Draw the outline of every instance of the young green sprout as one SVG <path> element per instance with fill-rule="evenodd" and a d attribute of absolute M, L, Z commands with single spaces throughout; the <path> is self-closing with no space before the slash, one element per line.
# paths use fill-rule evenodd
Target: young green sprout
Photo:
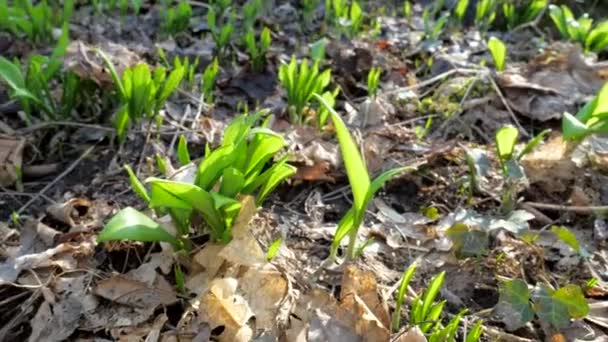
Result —
<path fill-rule="evenodd" d="M 25 120 L 28 125 L 31 121 L 37 111 L 43 120 L 56 120 L 61 117 L 66 118 L 70 117 L 77 98 L 79 80 L 77 76 L 71 73 L 64 73 L 62 83 L 62 100 L 59 104 L 52 95 L 50 85 L 57 78 L 63 63 L 61 58 L 65 53 L 69 42 L 68 35 L 68 26 L 65 24 L 60 38 L 50 57 L 35 54 L 29 57 L 24 72 L 18 60 L 12 61 L 0 56 L 0 79 L 5 82 L 10 90 L 10 96 L 19 101 L 26 115 Z"/>
<path fill-rule="evenodd" d="M 576 20 L 571 10 L 565 5 L 559 6 L 552 4 L 549 7 L 549 13 L 552 20 L 563 38 L 580 43 L 586 52 L 592 51 L 598 53 L 608 48 L 608 20 L 605 20 L 593 26 L 593 19 L 589 18 L 588 14 L 583 15 Z"/>
<path fill-rule="evenodd" d="M 522 7 L 516 7 L 515 3 L 507 2 L 503 3 L 503 14 L 506 19 L 507 23 L 507 28 L 511 30 L 519 26 L 532 21 L 536 19 L 538 16 L 548 4 L 548 0 L 533 0 L 526 4 Z"/>
<path fill-rule="evenodd" d="M 480 31 L 487 31 L 490 26 L 494 21 L 496 17 L 497 0 L 478 0 L 477 4 L 475 16 L 475 24 Z"/>
<path fill-rule="evenodd" d="M 309 63 L 305 58 L 300 64 L 299 68 L 295 57 L 293 55 L 289 64 L 282 64 L 279 68 L 279 80 L 286 92 L 289 106 L 289 112 L 292 123 L 303 124 L 306 122 L 309 103 L 315 93 L 321 94 L 329 84 L 331 79 L 331 70 L 327 69 L 322 72 L 319 71 L 319 62 L 314 62 L 310 68 Z"/>
<path fill-rule="evenodd" d="M 394 177 L 407 171 L 413 170 L 413 167 L 402 167 L 389 170 L 380 175 L 372 181 L 369 176 L 364 162 L 355 143 L 346 126 L 340 117 L 324 98 L 316 94 L 314 95 L 329 113 L 334 125 L 347 174 L 353 195 L 353 204 L 351 208 L 339 222 L 330 251 L 330 256 L 332 259 L 336 257 L 338 250 L 343 239 L 347 236 L 349 237 L 349 243 L 347 251 L 347 258 L 351 260 L 356 257 L 358 248 L 357 249 L 358 232 L 360 227 L 363 222 L 364 216 L 367 206 L 377 191 L 381 189 L 385 183 Z"/>
<path fill-rule="evenodd" d="M 577 142 L 592 134 L 604 134 L 608 133 L 608 82 L 599 91 L 597 95 L 578 111 L 577 115 L 572 115 L 566 112 L 562 119 L 562 130 L 564 139 Z"/>
<path fill-rule="evenodd" d="M 184 77 L 185 71 L 183 67 L 173 69 L 167 76 L 167 70 L 163 67 L 158 67 L 152 72 L 147 64 L 143 63 L 130 68 L 125 69 L 121 79 L 118 75 L 112 63 L 102 51 L 97 50 L 108 68 L 117 89 L 121 104 L 114 122 L 116 128 L 119 141 L 124 141 L 125 136 L 130 125 L 137 123 L 143 118 L 150 120 L 155 118 L 173 92 L 179 85 Z"/>
<path fill-rule="evenodd" d="M 502 196 L 502 211 L 505 213 L 511 213 L 515 204 L 516 186 L 520 180 L 525 179 L 524 173 L 520 163 L 521 159 L 532 151 L 537 145 L 541 143 L 544 138 L 550 131 L 549 129 L 543 131 L 527 143 L 519 153 L 516 153 L 515 147 L 518 139 L 519 133 L 518 129 L 512 126 L 505 126 L 498 130 L 495 137 L 496 146 L 496 150 L 505 181 L 505 185 L 504 192 Z"/>
<path fill-rule="evenodd" d="M 177 230 L 177 234 L 171 234 L 155 221 L 132 208 L 123 209 L 109 222 L 100 234 L 98 241 L 125 240 L 168 242 L 177 250 L 186 248 L 190 245 L 188 237 L 193 227 L 191 217 L 195 214 L 200 216 L 213 240 L 225 243 L 231 240 L 231 229 L 244 204 L 240 200 L 248 195 L 255 195 L 255 205 L 259 206 L 270 193 L 283 181 L 295 173 L 295 168 L 287 163 L 286 156 L 277 161 L 272 160 L 283 148 L 285 143 L 282 137 L 264 127 L 252 128 L 264 113 L 261 112 L 251 116 L 238 116 L 226 129 L 222 145 L 216 149 L 207 151 L 204 159 L 198 166 L 194 184 L 157 178 L 149 178 L 146 182 L 150 188 L 149 192 L 135 176 L 130 168 L 126 167 L 134 190 L 158 213 L 169 213 Z M 185 149 L 183 139 L 180 139 L 181 150 Z M 181 156 L 181 162 L 186 162 L 186 156 Z"/>
<path fill-rule="evenodd" d="M 201 80 L 202 84 L 202 91 L 204 103 L 205 102 L 209 104 L 213 103 L 213 89 L 215 85 L 215 82 L 219 69 L 218 59 L 215 57 L 211 64 L 208 65 L 205 69 Z"/>
<path fill-rule="evenodd" d="M 229 45 L 234 29 L 235 16 L 234 13 L 228 13 L 228 20 L 222 15 L 219 19 L 216 10 L 212 7 L 210 7 L 207 14 L 207 24 L 211 32 L 211 35 L 216 45 L 216 54 L 219 56 L 223 55 L 226 51 Z M 222 22 L 221 24 L 218 24 L 218 20 Z"/>
<path fill-rule="evenodd" d="M 181 0 L 178 5 L 165 10 L 163 18 L 163 30 L 168 33 L 174 35 L 184 31 L 188 28 L 191 16 L 192 16 L 192 8 L 187 0 Z"/>
<path fill-rule="evenodd" d="M 371 98 L 375 98 L 377 94 L 379 83 L 380 77 L 382 72 L 382 68 L 372 67 L 369 72 L 368 75 L 367 80 L 368 96 Z"/>
<path fill-rule="evenodd" d="M 266 54 L 269 48 L 271 43 L 271 39 L 270 30 L 266 27 L 264 27 L 260 34 L 259 40 L 256 44 L 255 35 L 252 28 L 248 31 L 244 38 L 244 42 L 249 55 L 252 68 L 255 72 L 261 72 L 266 64 Z"/>
<path fill-rule="evenodd" d="M 487 44 L 492 56 L 497 71 L 503 71 L 505 66 L 506 57 L 507 49 L 504 43 L 499 39 L 495 37 L 490 37 Z"/>

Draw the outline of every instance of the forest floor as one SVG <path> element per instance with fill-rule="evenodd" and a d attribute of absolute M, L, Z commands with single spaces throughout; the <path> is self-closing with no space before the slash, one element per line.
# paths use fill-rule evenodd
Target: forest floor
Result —
<path fill-rule="evenodd" d="M 442 8 L 425 21 L 422 12 L 433 5 L 413 2 L 409 17 L 392 1 L 362 1 L 365 17 L 360 31 L 353 33 L 324 18 L 323 3 L 306 15 L 298 1 L 264 1 L 253 26 L 256 33 L 268 26 L 272 40 L 263 68 L 255 72 L 242 42 L 243 4 L 234 0 L 235 31 L 221 58 L 212 101 L 201 102 L 200 78 L 218 52 L 206 20 L 210 4 L 190 0 L 193 15 L 186 30 L 169 36 L 162 28 L 162 5 L 145 2 L 137 15 L 132 10 L 96 9 L 86 1 L 77 1 L 69 22 L 70 40 L 61 72 L 77 74 L 86 93 L 68 117 L 24 121 L 23 110 L 0 78 L 0 341 L 141 341 L 417 341 L 448 340 L 431 335 L 467 309 L 458 323 L 457 340 L 462 342 L 477 322 L 482 322 L 482 341 L 608 341 L 608 139 L 594 134 L 575 144 L 562 138 L 562 114 L 575 113 L 598 93 L 608 78 L 608 53 L 585 53 L 579 46 L 560 37 L 545 8 L 534 21 L 507 28 L 499 5 L 496 20 L 481 31 L 470 9 L 461 22 L 452 15 L 443 27 L 434 26 L 450 8 Z M 110 218 L 128 205 L 154 215 L 133 190 L 123 165 L 130 165 L 140 180 L 160 175 L 155 156 L 167 157 L 176 168 L 179 136 L 185 136 L 194 166 L 204 157 L 205 146 L 218 147 L 227 124 L 245 110 L 266 109 L 274 116 L 268 127 L 284 136 L 289 163 L 297 168 L 295 175 L 280 185 L 245 224 L 235 224 L 229 244 L 212 243 L 204 230 L 196 231 L 190 253 L 176 253 L 163 244 L 131 241 L 97 243 L 96 238 Z M 358 240 L 370 241 L 355 260 L 347 260 L 343 243 L 335 260 L 330 258 L 330 248 L 338 223 L 352 204 L 352 194 L 333 124 L 321 128 L 292 122 L 277 70 L 293 56 L 310 59 L 324 45 L 320 70 L 331 69 L 330 91 L 339 86 L 335 107 L 356 139 L 371 177 L 395 166 L 413 166 L 415 170 L 391 179 L 369 203 Z M 174 56 L 198 60 L 190 85 L 182 84 L 161 110 L 162 125 L 144 120 L 132 126 L 120 144 L 112 122 L 116 112 L 112 77 L 94 47 L 107 54 L 120 72 L 137 64 L 164 65 L 159 49 L 172 61 Z M 507 125 L 518 128 L 517 151 L 543 131 L 539 144 L 521 159 L 512 158 L 519 176 L 508 175 L 497 153 L 495 133 Z M 445 278 L 435 302 L 445 301 L 441 315 L 422 333 L 423 323 L 412 324 L 412 305 L 439 273 Z M 1 56 L 26 61 L 33 53 L 49 55 L 56 43 L 34 44 L 13 34 L 0 33 Z M 391 324 L 403 271 L 415 263 L 418 267 L 406 290 L 398 327 Z M 498 71 L 486 44 L 491 36 L 501 39 L 507 48 L 504 70 Z M 607 10 L 568 3 L 577 14 L 587 11 L 597 20 L 608 17 Z M 368 94 L 368 74 L 373 67 L 382 69 L 376 96 Z M 175 268 L 178 263 L 183 271 L 185 289 L 177 290 Z M 52 81 L 53 97 L 62 99 L 61 81 Z M 266 252 L 276 242 L 281 244 L 269 262 Z M 311 101 L 310 114 L 319 106 Z"/>

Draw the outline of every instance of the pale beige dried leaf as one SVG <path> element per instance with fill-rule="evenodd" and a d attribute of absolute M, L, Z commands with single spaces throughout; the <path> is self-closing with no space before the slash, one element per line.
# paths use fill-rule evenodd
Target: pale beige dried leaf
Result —
<path fill-rule="evenodd" d="M 262 269 L 249 269 L 239 280 L 240 288 L 250 307 L 256 318 L 256 328 L 259 329 L 269 330 L 273 328 L 280 304 L 287 294 L 288 288 L 288 283 L 284 276 L 268 264 Z"/>
<path fill-rule="evenodd" d="M 222 325 L 225 328 L 220 336 L 220 341 L 233 341 L 237 342 L 250 340 L 253 334 L 253 332 L 247 324 L 248 320 L 254 315 L 244 298 L 236 292 L 238 281 L 233 278 L 224 278 L 220 279 L 214 279 L 211 283 L 207 292 L 201 297 L 199 310 L 200 318 L 203 322 L 209 323 L 212 329 Z"/>

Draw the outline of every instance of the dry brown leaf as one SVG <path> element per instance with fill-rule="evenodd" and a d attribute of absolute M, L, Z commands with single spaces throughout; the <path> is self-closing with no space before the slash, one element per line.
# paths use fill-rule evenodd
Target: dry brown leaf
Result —
<path fill-rule="evenodd" d="M 18 170 L 22 168 L 22 156 L 25 143 L 25 139 L 18 139 L 0 138 L 0 186 L 6 187 L 11 186 L 19 179 Z"/>
<path fill-rule="evenodd" d="M 225 328 L 219 338 L 220 341 L 227 341 L 242 342 L 249 341 L 253 335 L 253 331 L 247 324 L 250 318 L 254 315 L 245 299 L 237 293 L 237 287 L 238 283 L 237 279 L 231 278 L 224 278 L 220 279 L 214 279 L 210 284 L 208 292 L 204 294 L 201 300 L 199 310 L 202 321 L 209 323 L 212 329 L 221 326 Z"/>
<path fill-rule="evenodd" d="M 576 112 L 579 104 L 585 102 L 586 98 L 593 95 L 602 86 L 603 81 L 597 71 L 584 60 L 580 46 L 570 44 L 558 43 L 541 56 L 532 60 L 528 65 L 525 74 L 502 73 L 497 76 L 497 81 L 504 90 L 507 101 L 514 110 L 530 118 L 543 122 L 548 120 L 561 118 L 563 112 Z"/>
<path fill-rule="evenodd" d="M 173 288 L 164 277 L 157 273 L 156 268 L 160 265 L 157 263 L 149 262 L 125 274 L 119 274 L 103 280 L 98 283 L 94 290 L 95 294 L 111 301 L 133 307 L 147 309 L 153 309 L 161 305 L 167 306 L 177 302 L 176 294 Z M 160 262 L 158 259 L 154 261 Z"/>

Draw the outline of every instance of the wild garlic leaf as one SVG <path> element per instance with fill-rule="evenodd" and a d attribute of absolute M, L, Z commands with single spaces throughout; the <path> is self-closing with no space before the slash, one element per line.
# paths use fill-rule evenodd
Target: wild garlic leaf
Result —
<path fill-rule="evenodd" d="M 147 242 L 169 242 L 176 250 L 181 248 L 181 243 L 153 220 L 144 214 L 131 207 L 126 207 L 120 211 L 106 224 L 104 228 L 99 234 L 97 238 L 97 242 L 127 240 Z"/>
<path fill-rule="evenodd" d="M 498 130 L 495 137 L 496 143 L 497 152 L 502 164 L 512 157 L 517 139 L 519 134 L 518 129 L 512 126 L 505 126 Z"/>

